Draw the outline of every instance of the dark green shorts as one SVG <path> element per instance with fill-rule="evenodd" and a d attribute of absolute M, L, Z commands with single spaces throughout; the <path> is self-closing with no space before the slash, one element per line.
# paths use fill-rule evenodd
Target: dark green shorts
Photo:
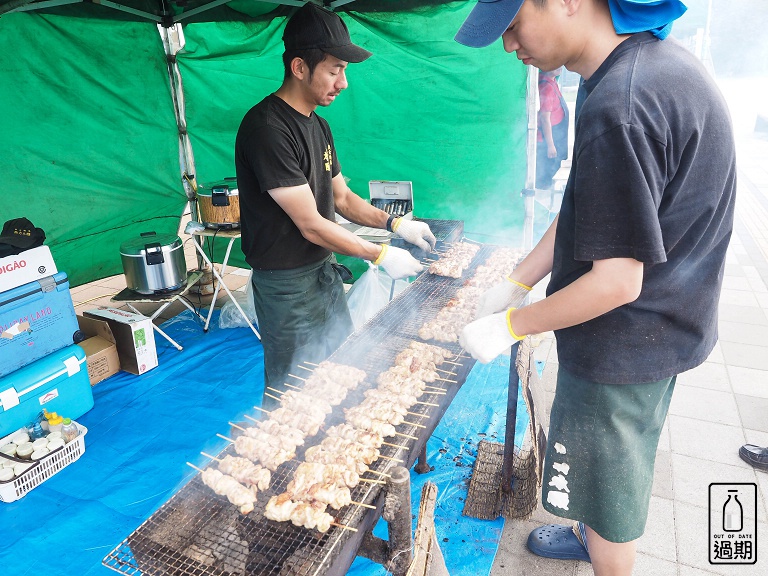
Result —
<path fill-rule="evenodd" d="M 605 539 L 612 542 L 628 542 L 639 538 L 644 532 L 653 481 L 656 450 L 674 388 L 676 377 L 657 382 L 622 385 L 611 385 L 596 383 L 569 374 L 560 366 L 558 373 L 556 395 L 552 407 L 542 485 L 542 501 L 545 509 L 558 516 L 580 521 L 589 526 Z"/>
<path fill-rule="evenodd" d="M 286 382 L 292 382 L 288 374 L 301 375 L 296 365 L 303 362 L 320 362 L 332 354 L 354 330 L 347 305 L 342 281 L 338 273 L 332 266 L 333 261 L 330 257 L 320 262 L 292 270 L 253 271 L 254 303 L 264 350 L 265 385 L 280 390 L 287 390 Z M 263 406 L 272 408 L 277 401 L 265 396 Z"/>

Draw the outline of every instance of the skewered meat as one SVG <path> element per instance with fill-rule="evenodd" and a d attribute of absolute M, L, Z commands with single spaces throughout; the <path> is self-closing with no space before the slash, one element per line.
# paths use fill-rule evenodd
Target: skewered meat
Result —
<path fill-rule="evenodd" d="M 254 508 L 253 504 L 256 500 L 256 496 L 255 489 L 246 487 L 241 484 L 234 478 L 215 469 L 207 468 L 201 474 L 201 478 L 204 484 L 213 490 L 216 494 L 225 496 L 233 505 L 238 506 L 241 514 L 249 514 Z"/>
<path fill-rule="evenodd" d="M 362 461 L 367 465 L 377 460 L 380 454 L 377 447 L 368 445 L 336 436 L 327 436 L 318 447 L 312 447 L 306 451 L 307 458 L 311 451 L 320 448 L 334 452 L 342 452 L 350 455 Z"/>
<path fill-rule="evenodd" d="M 286 492 L 294 501 L 316 501 L 330 506 L 335 509 L 339 509 L 350 504 L 352 501 L 351 493 L 349 487 L 332 484 L 324 484 L 320 483 L 309 485 L 303 485 L 299 486 L 293 481 L 286 487 Z"/>
<path fill-rule="evenodd" d="M 288 409 L 288 408 L 281 407 L 274 410 L 270 414 L 270 419 L 297 429 L 301 431 L 306 437 L 316 435 L 325 419 L 325 414 L 322 418 Z"/>
<path fill-rule="evenodd" d="M 455 278 L 460 278 L 464 270 L 470 263 L 481 246 L 474 244 L 461 242 L 452 246 L 439 260 L 431 264 L 429 268 L 430 273 L 437 275 Z"/>
<path fill-rule="evenodd" d="M 347 414 L 347 421 L 355 427 L 358 428 L 376 433 L 386 437 L 395 435 L 396 433 L 394 426 L 388 422 L 376 419 L 362 413 L 356 412 Z"/>
<path fill-rule="evenodd" d="M 416 395 L 408 394 L 400 391 L 394 392 L 384 387 L 369 389 L 363 395 L 368 399 L 378 402 L 397 402 L 399 405 L 407 407 L 413 406 L 417 401 Z"/>
<path fill-rule="evenodd" d="M 301 485 L 310 485 L 319 483 L 324 484 L 334 484 L 340 486 L 355 487 L 359 482 L 359 475 L 355 472 L 339 465 L 303 462 L 297 468 L 294 474 L 294 481 Z"/>
<path fill-rule="evenodd" d="M 384 405 L 364 405 L 362 404 L 345 410 L 346 420 L 352 423 L 357 422 L 367 422 L 367 419 L 376 420 L 395 426 L 400 424 L 405 420 L 404 415 Z"/>
<path fill-rule="evenodd" d="M 380 447 L 383 443 L 383 436 L 379 433 L 363 430 L 359 430 L 350 424 L 345 423 L 330 428 L 326 431 L 327 437 L 336 437 L 357 442 L 375 448 Z"/>
<path fill-rule="evenodd" d="M 326 400 L 311 396 L 302 392 L 290 391 L 282 395 L 280 399 L 282 407 L 295 412 L 302 413 L 302 415 L 315 419 L 324 420 L 326 416 L 332 412 L 332 407 Z"/>
<path fill-rule="evenodd" d="M 231 455 L 227 455 L 218 463 L 218 469 L 224 474 L 231 476 L 236 480 L 246 486 L 255 486 L 260 490 L 266 490 L 269 486 L 271 475 L 270 471 L 262 466 L 258 465 L 245 458 L 236 457 Z"/>
<path fill-rule="evenodd" d="M 358 386 L 364 380 L 366 375 L 364 371 L 353 367 L 340 364 L 336 364 L 328 361 L 323 361 L 316 367 L 308 381 L 316 379 L 323 380 L 328 380 L 346 388 L 350 390 Z"/>
<path fill-rule="evenodd" d="M 235 443 L 235 449 L 238 454 L 245 457 L 254 462 L 259 462 L 265 467 L 273 471 L 281 464 L 295 457 L 295 452 L 290 452 L 275 446 L 270 445 L 248 436 L 243 435 L 236 438 Z"/>
<path fill-rule="evenodd" d="M 300 446 L 304 444 L 304 435 L 301 430 L 281 423 L 271 418 L 260 421 L 256 426 L 264 432 L 273 436 L 281 437 L 295 446 Z"/>
<path fill-rule="evenodd" d="M 265 517 L 271 520 L 282 522 L 290 520 L 294 525 L 317 530 L 322 533 L 328 531 L 334 519 L 331 515 L 325 512 L 326 504 L 318 501 L 293 501 L 287 492 L 271 497 L 265 508 Z"/>

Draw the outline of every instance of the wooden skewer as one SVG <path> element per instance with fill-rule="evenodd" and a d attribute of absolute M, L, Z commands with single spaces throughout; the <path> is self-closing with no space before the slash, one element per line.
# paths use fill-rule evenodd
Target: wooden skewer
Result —
<path fill-rule="evenodd" d="M 424 418 L 428 418 L 431 417 L 427 414 L 414 413 L 414 412 L 407 411 L 406 413 L 409 415 L 412 415 Z"/>
<path fill-rule="evenodd" d="M 391 443 L 386 442 L 382 442 L 382 445 L 385 445 L 398 448 L 400 449 L 409 450 L 409 447 L 403 445 L 399 445 Z"/>
<path fill-rule="evenodd" d="M 203 473 L 203 470 L 194 465 L 189 462 L 186 462 L 186 464 L 190 466 L 192 468 L 201 473 Z"/>
<path fill-rule="evenodd" d="M 420 428 L 426 429 L 426 426 L 421 424 L 414 423 L 406 421 L 403 421 L 402 424 L 408 425 Z"/>
<path fill-rule="evenodd" d="M 427 394 L 444 395 L 446 394 L 446 391 L 438 389 L 434 389 L 436 390 L 427 390 L 426 392 Z"/>
<path fill-rule="evenodd" d="M 217 433 L 216 435 L 221 438 L 226 440 L 232 443 L 235 443 L 235 440 L 232 439 Z"/>
<path fill-rule="evenodd" d="M 313 366 L 319 366 L 319 364 L 308 361 L 302 361 L 306 364 Z"/>
<path fill-rule="evenodd" d="M 267 386 L 267 389 L 275 392 L 282 395 L 283 394 L 285 394 L 285 392 L 269 386 Z"/>
<path fill-rule="evenodd" d="M 253 406 L 253 408 L 254 408 L 261 411 L 266 413 L 269 414 L 271 413 L 271 411 L 264 409 L 258 406 Z"/>
<path fill-rule="evenodd" d="M 445 388 L 437 386 L 433 386 L 427 385 L 425 383 L 425 390 L 426 388 L 443 392 L 447 391 L 446 390 Z"/>
<path fill-rule="evenodd" d="M 201 454 L 202 455 L 218 462 L 221 462 L 222 460 L 218 458 L 208 454 L 204 452 L 200 452 Z"/>
<path fill-rule="evenodd" d="M 443 360 L 443 363 L 451 364 L 459 366 L 463 365 L 462 364 L 458 362 L 455 362 L 447 360 Z"/>
<path fill-rule="evenodd" d="M 272 395 L 266 392 L 264 392 L 264 395 L 274 399 L 278 401 L 280 401 L 280 398 Z"/>
<path fill-rule="evenodd" d="M 389 478 L 391 478 L 391 475 L 387 473 L 381 472 L 369 468 L 365 471 L 368 472 L 370 472 L 375 474 Z"/>
<path fill-rule="evenodd" d="M 299 368 L 312 372 L 315 370 L 311 368 L 310 368 L 300 365 L 298 365 Z"/>
<path fill-rule="evenodd" d="M 284 383 L 285 386 L 296 390 L 304 390 L 300 387 L 296 386 L 286 383 Z"/>
<path fill-rule="evenodd" d="M 457 383 L 457 381 L 455 380 L 448 379 L 437 377 L 436 376 L 436 380 L 444 381 L 453 383 Z"/>
<path fill-rule="evenodd" d="M 376 507 L 371 505 L 360 502 L 352 501 L 351 500 L 350 504 L 366 508 L 371 509 L 376 509 Z"/>
<path fill-rule="evenodd" d="M 398 432 L 395 432 L 395 435 L 406 437 L 413 440 L 418 440 L 418 438 L 414 436 Z"/>
<path fill-rule="evenodd" d="M 376 484 L 386 484 L 386 482 L 381 480 L 378 480 L 363 478 L 358 479 L 362 482 L 364 482 Z"/>
<path fill-rule="evenodd" d="M 385 456 L 383 455 L 379 455 L 379 458 L 396 462 L 401 463 L 403 462 L 403 460 L 392 457 Z"/>
<path fill-rule="evenodd" d="M 228 422 L 229 425 L 244 432 L 246 432 L 246 429 L 238 425 L 231 422 Z"/>
<path fill-rule="evenodd" d="M 288 376 L 295 378 L 299 380 L 301 380 L 306 382 L 306 379 L 289 373 Z"/>
<path fill-rule="evenodd" d="M 441 372 L 445 374 L 456 375 L 452 370 L 446 370 L 438 368 L 434 369 L 438 372 Z"/>
<path fill-rule="evenodd" d="M 245 418 L 249 420 L 250 420 L 255 423 L 260 423 L 263 422 L 247 415 L 244 415 L 244 419 Z"/>
<path fill-rule="evenodd" d="M 330 525 L 333 526 L 338 527 L 355 532 L 358 532 L 358 529 L 356 528 L 334 522 L 330 522 Z"/>
<path fill-rule="evenodd" d="M 425 405 L 435 407 L 439 407 L 439 404 L 425 402 L 421 401 L 417 401 L 416 404 Z"/>

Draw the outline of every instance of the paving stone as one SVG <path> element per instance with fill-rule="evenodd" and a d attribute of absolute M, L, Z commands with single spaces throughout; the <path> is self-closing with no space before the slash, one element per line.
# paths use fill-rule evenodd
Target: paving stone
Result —
<path fill-rule="evenodd" d="M 708 507 L 709 499 L 709 484 L 714 483 L 756 483 L 755 471 L 748 465 L 740 460 L 741 466 L 732 466 L 672 453 L 672 460 L 675 504 L 684 503 L 704 508 Z M 766 511 L 758 506 L 757 515 L 758 522 L 766 522 Z M 754 516 L 754 510 L 745 510 L 745 515 Z"/>
<path fill-rule="evenodd" d="M 700 459 L 741 467 L 742 461 L 738 455 L 738 449 L 744 442 L 744 432 L 740 426 L 727 425 L 696 419 L 679 416 L 670 415 L 670 423 L 671 449 L 673 453 L 680 454 Z"/>
<path fill-rule="evenodd" d="M 674 496 L 671 452 L 667 451 L 658 450 L 656 454 L 653 485 L 652 488 L 652 495 L 663 498 L 672 499 Z"/>
<path fill-rule="evenodd" d="M 725 364 L 764 370 L 768 370 L 768 346 L 741 344 L 730 342 L 720 342 L 719 344 L 722 351 Z"/>
<path fill-rule="evenodd" d="M 763 431 L 768 431 L 768 398 L 761 398 L 739 394 L 735 395 L 743 425 L 746 428 Z"/>
<path fill-rule="evenodd" d="M 724 364 L 712 362 L 706 362 L 693 369 L 679 374 L 675 385 L 684 385 L 723 391 L 727 392 L 731 392 L 731 388 L 729 382 L 729 375 Z"/>
<path fill-rule="evenodd" d="M 676 543 L 674 535 L 674 519 L 673 500 L 652 496 L 650 501 L 648 518 L 643 536 L 638 540 L 637 547 L 638 552 L 652 556 L 672 563 L 676 562 Z M 647 574 L 637 565 L 634 571 L 639 574 Z"/>
<path fill-rule="evenodd" d="M 768 344 L 768 326 L 752 324 L 732 322 L 721 320 L 719 323 L 719 338 L 721 342 L 732 342 L 744 344 Z"/>
<path fill-rule="evenodd" d="M 768 371 L 736 366 L 728 366 L 727 370 L 730 377 L 731 386 L 734 393 L 749 396 L 753 396 L 763 398 L 768 398 Z M 768 420 L 768 413 L 766 417 Z"/>
<path fill-rule="evenodd" d="M 691 386 L 681 385 L 675 387 L 669 411 L 670 414 L 682 416 L 724 424 L 739 426 L 741 422 L 733 393 L 707 389 Z"/>

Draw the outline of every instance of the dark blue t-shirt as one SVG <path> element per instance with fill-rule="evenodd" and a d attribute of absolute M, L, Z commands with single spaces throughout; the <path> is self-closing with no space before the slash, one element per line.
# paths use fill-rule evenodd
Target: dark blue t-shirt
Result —
<path fill-rule="evenodd" d="M 547 294 L 560 290 L 590 270 L 594 260 L 631 257 L 645 264 L 640 298 L 586 323 L 556 331 L 559 362 L 574 375 L 607 384 L 626 384 L 661 380 L 695 367 L 707 358 L 717 339 L 717 312 L 727 246 L 732 232 L 736 179 L 735 152 L 730 117 L 724 100 L 714 82 L 693 55 L 673 40 L 660 41 L 648 33 L 634 34 L 617 47 L 590 79 L 584 82 L 584 98 L 577 117 L 572 165 L 558 222 L 552 275 Z"/>

